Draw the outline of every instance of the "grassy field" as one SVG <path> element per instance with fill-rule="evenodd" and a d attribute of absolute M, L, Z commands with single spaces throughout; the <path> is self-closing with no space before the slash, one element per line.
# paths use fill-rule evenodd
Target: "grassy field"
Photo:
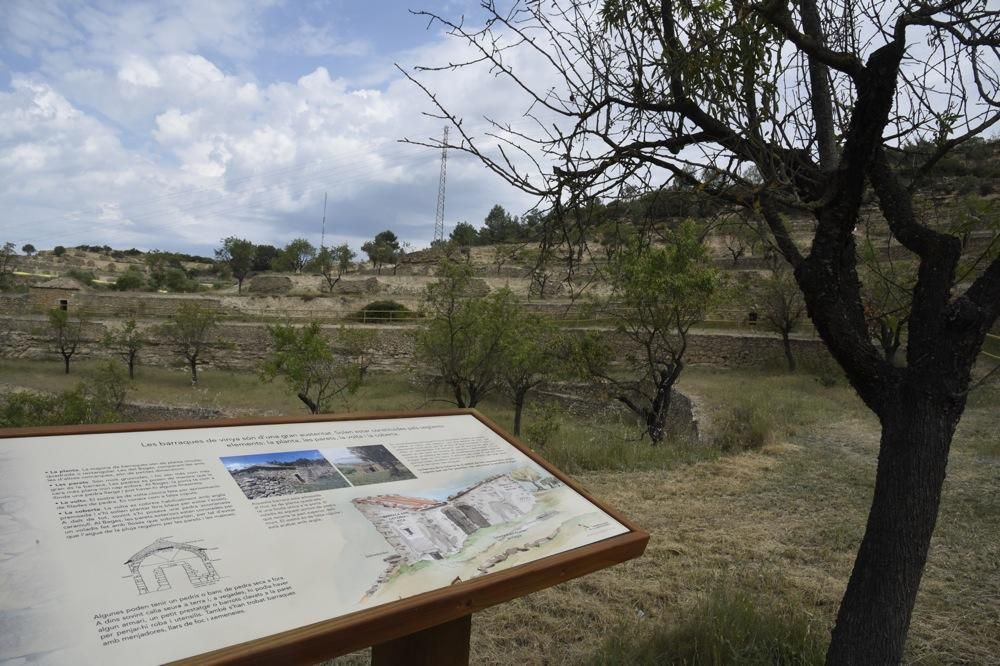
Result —
<path fill-rule="evenodd" d="M 642 558 L 477 614 L 473 623 L 473 662 L 479 664 L 814 663 L 821 659 L 862 533 L 873 484 L 879 426 L 843 381 L 829 375 L 742 372 L 689 368 L 680 384 L 701 406 L 700 426 L 714 444 L 650 447 L 629 422 L 552 416 L 536 406 L 527 414 L 526 423 L 553 417 L 558 428 L 541 453 L 576 476 L 585 486 L 652 532 L 649 548 Z M 938 525 L 911 627 L 905 660 L 914 664 L 1000 664 L 1000 437 L 1000 389 L 995 386 L 974 391 L 954 442 Z M 301 412 L 296 400 L 281 385 L 260 386 L 251 375 L 206 372 L 202 385 L 193 390 L 182 373 L 144 367 L 134 395 L 137 400 L 206 404 L 234 411 Z M 410 409 L 443 404 L 419 393 L 404 377 L 380 377 L 352 399 L 351 409 Z M 0 362 L 1 382 L 50 389 L 70 387 L 56 363 Z M 511 411 L 501 402 L 489 402 L 482 411 L 509 427 Z M 367 663 L 364 652 L 337 662 Z"/>

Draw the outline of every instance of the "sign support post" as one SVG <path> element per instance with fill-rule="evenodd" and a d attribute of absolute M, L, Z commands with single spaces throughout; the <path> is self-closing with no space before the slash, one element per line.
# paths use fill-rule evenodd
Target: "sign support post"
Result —
<path fill-rule="evenodd" d="M 470 652 L 471 614 L 388 642 L 377 644 L 372 647 L 372 666 L 468 666 Z"/>

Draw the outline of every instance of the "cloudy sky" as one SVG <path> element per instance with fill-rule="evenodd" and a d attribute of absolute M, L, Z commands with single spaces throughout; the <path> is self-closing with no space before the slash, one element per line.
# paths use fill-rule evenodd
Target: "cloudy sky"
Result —
<path fill-rule="evenodd" d="M 431 103 L 393 67 L 453 62 L 462 58 L 461 45 L 407 10 L 429 6 L 449 16 L 477 20 L 476 2 L 319 0 L 89 0 L 1 0 L 0 5 L 0 240 L 47 249 L 55 245 L 108 244 L 117 248 L 164 249 L 210 254 L 222 237 L 233 235 L 280 246 L 301 235 L 319 245 L 324 192 L 328 193 L 327 244 L 349 242 L 355 247 L 387 227 L 419 248 L 433 237 L 440 154 L 397 142 L 404 136 L 421 139 L 441 135 L 442 121 L 421 116 Z M 493 203 L 521 214 L 534 202 L 504 184 L 469 157 L 449 155 L 446 228 L 463 219 L 479 226 Z M 517 122 L 524 105 L 488 75 L 461 72 L 424 76 L 431 87 L 475 129 L 486 114 Z"/>

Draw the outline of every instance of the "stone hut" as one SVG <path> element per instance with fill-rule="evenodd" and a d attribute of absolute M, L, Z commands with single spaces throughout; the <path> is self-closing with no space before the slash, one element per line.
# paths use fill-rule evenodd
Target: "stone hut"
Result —
<path fill-rule="evenodd" d="M 68 311 L 75 296 L 84 291 L 82 285 L 74 279 L 69 277 L 61 277 L 29 286 L 29 306 L 31 310 L 43 312 L 57 307 Z"/>

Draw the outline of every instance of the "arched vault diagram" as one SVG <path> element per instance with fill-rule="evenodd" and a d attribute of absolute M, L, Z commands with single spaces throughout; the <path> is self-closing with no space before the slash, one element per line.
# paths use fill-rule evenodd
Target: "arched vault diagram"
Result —
<path fill-rule="evenodd" d="M 190 585 L 195 588 L 213 584 L 221 579 L 207 553 L 207 549 L 188 542 L 179 542 L 160 538 L 132 555 L 125 563 L 140 594 L 172 589 L 167 573 L 170 568 L 177 567 L 183 571 Z"/>

